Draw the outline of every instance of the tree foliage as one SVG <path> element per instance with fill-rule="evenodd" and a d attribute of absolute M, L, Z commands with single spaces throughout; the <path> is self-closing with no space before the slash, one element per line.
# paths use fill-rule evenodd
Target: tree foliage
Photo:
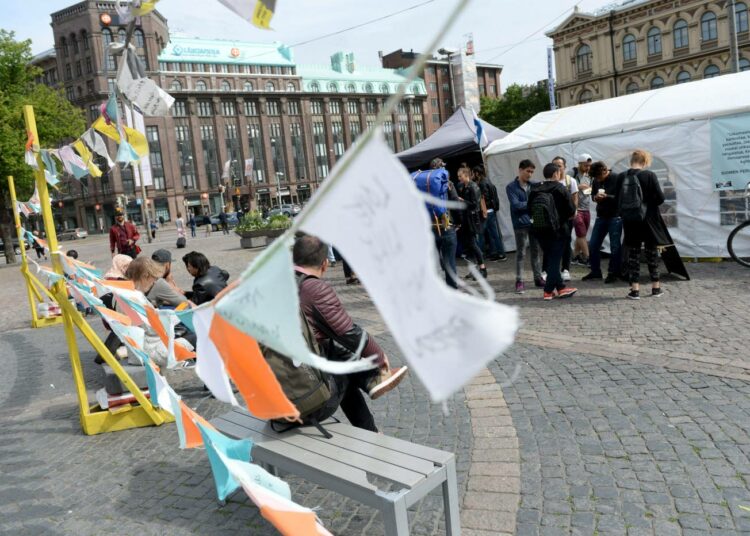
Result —
<path fill-rule="evenodd" d="M 83 111 L 71 104 L 61 90 L 55 90 L 34 81 L 40 73 L 39 69 L 31 65 L 31 41 L 16 41 L 14 33 L 0 29 L 0 217 L 3 224 L 3 234 L 8 261 L 12 263 L 13 257 L 10 245 L 8 225 L 10 218 L 7 176 L 13 175 L 18 197 L 24 199 L 33 193 L 33 173 L 31 168 L 25 164 L 24 155 L 27 136 L 23 116 L 23 106 L 28 104 L 34 107 L 40 147 L 54 148 L 66 141 L 71 141 L 82 134 L 86 127 Z"/>
<path fill-rule="evenodd" d="M 481 99 L 480 117 L 486 121 L 503 130 L 510 132 L 540 112 L 546 111 L 550 109 L 549 99 L 546 85 L 542 84 L 526 85 L 513 84 L 508 86 L 502 98 L 497 99 L 485 97 Z"/>

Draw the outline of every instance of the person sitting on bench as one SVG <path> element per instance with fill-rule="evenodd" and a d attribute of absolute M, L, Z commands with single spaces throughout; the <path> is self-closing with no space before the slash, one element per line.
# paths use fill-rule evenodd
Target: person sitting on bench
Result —
<path fill-rule="evenodd" d="M 298 282 L 300 305 L 307 320 L 324 355 L 330 360 L 345 361 L 351 359 L 359 347 L 364 335 L 365 341 L 361 356 L 377 356 L 377 369 L 345 375 L 334 375 L 334 388 L 339 391 L 332 399 L 339 401 L 340 407 L 353 426 L 377 432 L 373 416 L 361 392 L 366 392 L 373 401 L 396 387 L 403 379 L 408 371 L 407 367 L 390 368 L 386 354 L 373 337 L 354 322 L 344 308 L 332 286 L 322 279 L 328 267 L 328 245 L 315 236 L 303 235 L 297 238 L 293 248 L 294 269 Z"/>

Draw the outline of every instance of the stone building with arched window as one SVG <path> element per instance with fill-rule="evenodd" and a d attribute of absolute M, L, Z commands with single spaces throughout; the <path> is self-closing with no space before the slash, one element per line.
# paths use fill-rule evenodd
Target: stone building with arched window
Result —
<path fill-rule="evenodd" d="M 610 5 L 592 13 L 575 11 L 555 29 L 546 34 L 553 39 L 556 73 L 556 99 L 559 106 L 564 107 L 712 77 L 732 72 L 730 53 L 730 2 L 711 0 L 628 0 L 616 5 Z M 739 70 L 750 70 L 750 33 L 748 29 L 748 8 L 750 0 L 737 0 L 734 15 L 739 53 Z"/>

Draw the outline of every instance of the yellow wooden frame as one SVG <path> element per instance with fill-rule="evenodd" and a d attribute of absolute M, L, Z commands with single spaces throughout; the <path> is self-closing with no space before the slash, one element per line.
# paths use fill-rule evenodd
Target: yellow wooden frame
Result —
<path fill-rule="evenodd" d="M 62 311 L 60 319 L 48 324 L 63 322 L 77 397 L 82 431 L 89 435 L 173 422 L 174 418 L 171 414 L 153 405 L 123 368 L 83 317 L 70 302 L 64 280 L 58 281 L 49 290 L 29 270 L 22 242 L 22 271 L 26 280 L 30 303 L 32 307 L 32 318 L 39 322 L 38 327 L 45 324 L 42 319 L 36 317 L 36 300 L 41 301 L 43 293 L 58 302 Z M 110 367 L 130 393 L 134 395 L 138 404 L 129 404 L 111 409 L 102 409 L 96 404 L 90 406 L 76 339 L 76 327 Z M 32 140 L 38 170 L 34 173 L 41 206 L 42 215 L 47 233 L 47 242 L 51 255 L 53 269 L 57 274 L 64 275 L 51 209 L 50 201 L 40 151 L 33 107 L 25 104 L 23 111 L 27 131 Z M 20 219 L 15 206 L 15 190 L 11 180 L 11 192 L 16 220 L 17 231 L 21 237 Z"/>

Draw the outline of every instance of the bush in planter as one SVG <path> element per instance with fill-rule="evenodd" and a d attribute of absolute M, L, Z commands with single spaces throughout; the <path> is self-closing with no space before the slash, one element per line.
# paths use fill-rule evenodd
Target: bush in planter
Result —
<path fill-rule="evenodd" d="M 235 227 L 235 231 L 239 234 L 252 231 L 277 230 L 283 230 L 288 229 L 291 225 L 291 219 L 285 215 L 276 215 L 265 221 L 260 212 L 256 210 L 247 213 L 239 224 Z"/>
<path fill-rule="evenodd" d="M 270 229 L 280 230 L 287 229 L 291 226 L 291 218 L 288 216 L 283 214 L 279 214 L 271 217 L 267 222 L 267 228 Z"/>

